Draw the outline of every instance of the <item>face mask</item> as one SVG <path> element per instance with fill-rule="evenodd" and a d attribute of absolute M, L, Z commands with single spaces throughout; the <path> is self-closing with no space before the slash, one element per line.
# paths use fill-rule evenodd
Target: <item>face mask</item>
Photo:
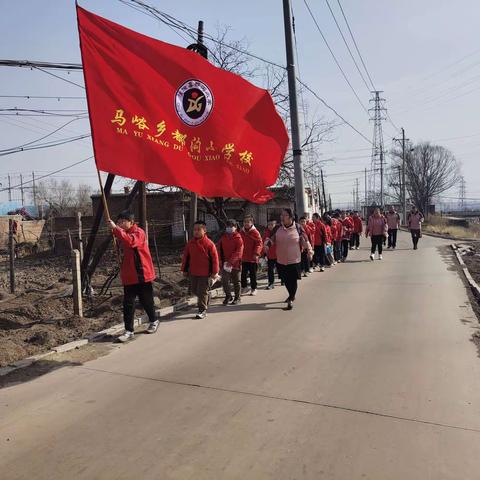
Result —
<path fill-rule="evenodd" d="M 233 227 L 227 227 L 226 229 L 226 233 L 230 233 L 229 234 L 233 233 Z"/>

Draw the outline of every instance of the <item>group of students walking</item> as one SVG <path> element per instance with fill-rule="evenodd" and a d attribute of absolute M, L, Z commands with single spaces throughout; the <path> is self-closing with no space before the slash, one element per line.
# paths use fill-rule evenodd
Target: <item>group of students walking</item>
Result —
<path fill-rule="evenodd" d="M 180 271 L 189 279 L 191 291 L 197 298 L 198 312 L 195 317 L 200 320 L 206 317 L 210 299 L 210 291 L 213 284 L 220 280 L 225 294 L 223 306 L 236 305 L 241 302 L 241 294 L 257 295 L 259 265 L 266 265 L 268 282 L 266 290 L 274 289 L 276 273 L 288 292 L 285 310 L 292 310 L 298 287 L 298 281 L 316 271 L 320 272 L 346 260 L 351 249 L 359 249 L 361 236 L 363 232 L 363 222 L 358 212 L 335 211 L 322 214 L 314 213 L 310 220 L 309 214 L 304 214 L 297 222 L 291 209 L 284 208 L 278 224 L 276 220 L 270 220 L 262 236 L 254 224 L 254 218 L 250 215 L 245 216 L 242 227 L 233 219 L 227 221 L 225 229 L 216 245 L 208 236 L 206 223 L 198 220 L 194 226 L 193 237 L 185 247 Z M 137 297 L 149 318 L 148 333 L 156 333 L 159 324 L 154 307 L 152 282 L 155 278 L 155 272 L 145 232 L 135 224 L 134 215 L 126 210 L 118 216 L 117 223 L 110 221 L 113 235 L 122 243 L 123 257 L 121 269 L 121 278 L 124 289 L 123 306 L 125 333 L 118 339 L 123 342 L 134 339 L 134 323 L 135 301 Z M 377 207 L 367 221 L 365 235 L 371 237 L 371 260 L 375 259 L 376 250 L 382 260 L 382 249 L 388 238 L 388 248 L 395 249 L 400 217 L 393 207 L 385 214 Z M 411 232 L 414 249 L 417 249 L 423 215 L 414 207 L 406 219 Z"/>
<path fill-rule="evenodd" d="M 373 213 L 368 219 L 366 231 L 366 236 L 371 236 L 371 252 L 370 259 L 374 261 L 376 252 L 378 249 L 378 258 L 382 260 L 383 247 L 388 242 L 388 249 L 396 250 L 397 235 L 400 224 L 400 216 L 392 205 L 385 214 L 379 207 L 374 209 Z M 407 225 L 411 234 L 414 250 L 418 250 L 418 242 L 421 237 L 421 225 L 424 219 L 423 215 L 416 207 L 412 207 L 412 209 L 407 216 Z"/>

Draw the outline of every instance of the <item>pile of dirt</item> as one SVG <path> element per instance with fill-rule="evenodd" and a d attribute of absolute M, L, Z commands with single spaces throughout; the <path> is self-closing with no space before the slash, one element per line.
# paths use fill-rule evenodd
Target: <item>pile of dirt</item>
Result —
<path fill-rule="evenodd" d="M 5 265 L 0 265 L 0 367 L 8 365 L 25 357 L 45 352 L 56 346 L 85 337 L 122 321 L 123 288 L 117 276 L 104 296 L 98 295 L 115 266 L 116 260 L 114 256 L 107 257 L 95 274 L 92 280 L 94 296 L 84 299 L 84 318 L 73 316 L 72 283 L 69 257 L 63 256 L 50 256 L 46 254 L 38 254 L 37 256 L 18 259 L 16 263 L 16 295 L 8 294 L 9 283 Z M 188 295 L 188 285 L 180 271 L 179 256 L 177 252 L 170 255 L 163 255 L 161 261 L 161 278 L 154 282 L 154 293 L 157 298 L 157 306 L 163 307 L 177 303 Z"/>

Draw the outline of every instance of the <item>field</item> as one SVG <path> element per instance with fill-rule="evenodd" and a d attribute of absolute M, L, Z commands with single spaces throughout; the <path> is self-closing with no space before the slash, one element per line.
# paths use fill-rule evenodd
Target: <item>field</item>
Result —
<path fill-rule="evenodd" d="M 427 233 L 433 233 L 446 236 L 455 239 L 471 239 L 473 240 L 480 239 L 480 225 L 478 222 L 458 220 L 460 221 L 448 219 L 448 217 L 437 215 L 431 215 L 428 219 L 428 221 L 424 223 L 423 230 Z"/>
<path fill-rule="evenodd" d="M 15 268 L 16 278 L 16 294 L 9 294 L 8 271 L 8 263 L 4 257 L 0 262 L 0 367 L 8 365 L 17 360 L 46 351 L 56 346 L 88 335 L 118 323 L 122 322 L 122 296 L 123 290 L 117 277 L 108 292 L 102 296 L 98 294 L 109 275 L 115 269 L 116 259 L 112 254 L 103 259 L 92 280 L 92 284 L 95 293 L 91 299 L 84 298 L 84 318 L 74 317 L 73 311 L 71 271 L 69 255 L 54 256 L 47 251 L 33 256 L 17 259 Z M 161 256 L 161 280 L 155 281 L 154 288 L 157 301 L 162 307 L 175 303 L 187 295 L 188 291 L 186 282 L 179 271 L 180 253 L 176 252 Z"/>

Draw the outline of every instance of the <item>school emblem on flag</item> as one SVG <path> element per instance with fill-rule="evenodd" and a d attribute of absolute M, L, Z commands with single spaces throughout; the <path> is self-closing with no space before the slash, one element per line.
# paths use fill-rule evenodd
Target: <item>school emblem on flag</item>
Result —
<path fill-rule="evenodd" d="M 193 126 L 201 125 L 208 117 L 213 109 L 214 103 L 213 95 L 208 86 L 203 82 L 199 80 L 187 80 L 177 91 L 175 97 L 175 108 L 178 116 L 186 125 Z"/>

